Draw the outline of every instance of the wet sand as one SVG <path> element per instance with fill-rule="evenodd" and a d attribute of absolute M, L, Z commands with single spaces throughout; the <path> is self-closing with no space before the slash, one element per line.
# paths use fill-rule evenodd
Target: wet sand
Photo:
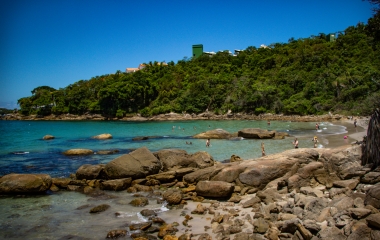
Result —
<path fill-rule="evenodd" d="M 362 141 L 363 137 L 367 135 L 368 123 L 369 119 L 365 118 L 358 120 L 358 123 L 356 129 L 354 126 L 354 121 L 352 120 L 343 120 L 335 124 L 340 124 L 346 127 L 348 133 L 345 134 L 335 135 L 328 137 L 330 143 L 329 144 L 328 148 L 332 148 L 337 147 L 344 145 L 349 145 L 356 142 L 357 141 Z M 348 137 L 347 139 L 343 139 L 346 134 Z"/>

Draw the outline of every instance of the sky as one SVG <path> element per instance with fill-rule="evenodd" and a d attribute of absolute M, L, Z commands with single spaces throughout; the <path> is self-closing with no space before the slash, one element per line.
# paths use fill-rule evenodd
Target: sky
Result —
<path fill-rule="evenodd" d="M 88 80 L 96 76 L 114 73 L 118 70 L 123 71 L 128 67 L 137 67 L 141 63 L 159 61 L 176 62 L 192 55 L 192 44 L 203 44 L 204 51 L 211 51 L 245 49 L 250 46 L 258 47 L 262 44 L 269 45 L 273 43 L 287 43 L 290 38 L 305 38 L 322 33 L 332 33 L 343 30 L 360 22 L 366 23 L 373 14 L 372 7 L 368 2 L 360 0 L 250 0 L 170 0 L 102 0 L 1 0 L 0 8 L 0 108 L 18 108 L 17 100 L 23 97 L 30 97 L 33 89 L 40 86 L 49 86 L 56 89 L 63 88 L 80 80 Z"/>

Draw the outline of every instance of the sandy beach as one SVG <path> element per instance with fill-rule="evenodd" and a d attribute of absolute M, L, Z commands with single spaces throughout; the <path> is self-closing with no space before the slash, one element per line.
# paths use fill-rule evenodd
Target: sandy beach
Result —
<path fill-rule="evenodd" d="M 355 129 L 354 123 L 354 119 L 351 120 L 349 119 L 342 120 L 342 125 L 346 126 L 348 132 L 347 134 L 349 142 L 350 143 L 357 141 L 362 141 L 364 136 L 368 135 L 367 134 L 368 125 L 369 117 L 361 117 L 357 119 L 357 126 Z M 332 146 L 330 147 L 334 147 L 336 146 Z"/>

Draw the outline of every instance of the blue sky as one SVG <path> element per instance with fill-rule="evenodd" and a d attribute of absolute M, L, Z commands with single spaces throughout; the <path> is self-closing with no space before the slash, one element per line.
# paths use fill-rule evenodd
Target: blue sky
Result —
<path fill-rule="evenodd" d="M 230 1 L 218 0 L 171 0 L 133 0 L 63 0 L 1 0 L 0 5 L 0 107 L 16 108 L 18 98 L 31 96 L 31 91 L 36 87 L 45 85 L 58 89 L 80 80 L 87 80 L 94 76 L 114 73 L 118 70 L 124 71 L 128 67 L 137 67 L 140 63 L 152 61 L 176 61 L 192 56 L 192 44 L 203 44 L 205 51 L 244 49 L 250 46 L 258 47 L 262 44 L 285 43 L 292 37 L 296 39 L 343 30 L 360 22 L 366 22 L 372 16 L 371 5 L 361 0 L 269 0 L 265 1 L 243 0 Z"/>

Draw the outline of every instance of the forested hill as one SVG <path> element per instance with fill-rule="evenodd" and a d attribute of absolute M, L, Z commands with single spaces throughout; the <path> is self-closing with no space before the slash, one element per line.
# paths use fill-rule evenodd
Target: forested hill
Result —
<path fill-rule="evenodd" d="M 211 57 L 204 55 L 196 59 L 186 59 L 162 65 L 156 62 L 149 62 L 144 69 L 134 73 L 126 73 L 118 71 L 114 74 L 93 77 L 89 80 L 81 80 L 59 90 L 46 86 L 38 87 L 32 90 L 32 96 L 19 99 L 20 110 L 24 115 L 35 114 L 44 115 L 69 113 L 73 114 L 96 113 L 111 117 L 121 117 L 127 114 L 139 113 L 143 116 L 156 115 L 162 113 L 175 112 L 200 113 L 207 109 L 218 114 L 226 113 L 229 109 L 235 112 L 242 112 L 258 114 L 266 112 L 303 115 L 310 114 L 321 114 L 330 111 L 336 113 L 362 115 L 371 113 L 375 107 L 380 107 L 380 18 L 378 12 L 368 22 L 349 27 L 332 42 L 328 41 L 325 34 L 320 34 L 303 39 L 289 39 L 288 43 L 277 43 L 269 45 L 270 48 L 261 48 L 249 47 L 237 56 L 232 56 L 225 52 L 220 52 Z"/>

